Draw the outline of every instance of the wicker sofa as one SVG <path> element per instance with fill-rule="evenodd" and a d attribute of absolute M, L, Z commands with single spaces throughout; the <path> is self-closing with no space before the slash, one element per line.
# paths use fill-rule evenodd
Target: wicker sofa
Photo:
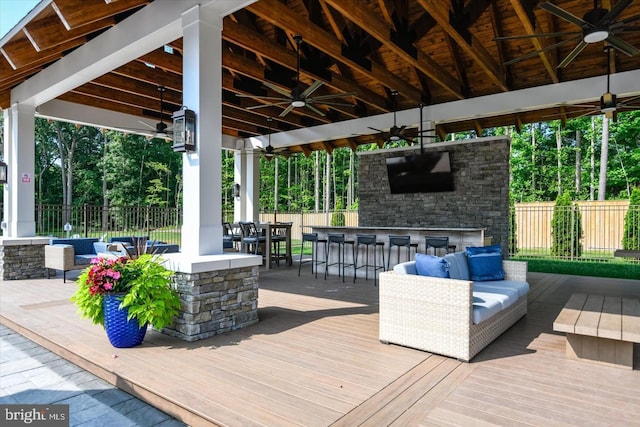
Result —
<path fill-rule="evenodd" d="M 526 281 L 527 262 L 504 260 L 502 264 L 505 276 L 504 281 L 476 282 L 469 280 L 423 276 L 415 274 L 415 261 L 399 264 L 391 271 L 379 273 L 379 336 L 381 343 L 401 345 L 456 358 L 467 362 L 527 313 L 527 294 L 530 287 Z M 450 261 L 466 262 L 464 252 L 444 256 Z M 481 303 L 493 300 L 504 306 L 490 309 Z M 507 293 L 514 297 L 507 307 L 503 299 Z"/>

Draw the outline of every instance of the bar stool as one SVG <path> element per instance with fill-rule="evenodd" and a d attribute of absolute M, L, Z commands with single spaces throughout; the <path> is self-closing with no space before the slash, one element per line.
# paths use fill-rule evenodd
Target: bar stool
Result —
<path fill-rule="evenodd" d="M 390 270 L 391 251 L 393 247 L 397 247 L 397 262 L 400 262 L 400 247 L 406 247 L 407 255 L 407 260 L 410 260 L 410 249 L 414 248 L 415 252 L 413 253 L 417 253 L 418 247 L 418 243 L 413 243 L 410 236 L 405 236 L 389 235 L 389 246 L 387 262 L 387 270 Z"/>
<path fill-rule="evenodd" d="M 345 259 L 345 245 L 351 245 L 352 251 L 352 261 L 354 258 L 354 240 L 345 240 L 344 234 L 329 233 L 327 236 L 327 248 L 325 254 L 325 281 L 326 279 L 328 270 L 330 266 L 337 265 L 338 267 L 338 273 L 340 277 L 340 269 L 342 269 L 342 278 L 344 283 L 344 272 L 346 267 L 354 266 L 354 263 L 346 264 Z M 330 263 L 331 248 L 335 245 L 337 245 L 338 251 L 338 259 L 335 263 Z"/>
<path fill-rule="evenodd" d="M 437 255 L 437 249 L 441 248 L 445 250 L 448 254 L 451 248 L 454 253 L 456 249 L 456 245 L 449 245 L 449 237 L 435 237 L 425 236 L 425 253 L 428 253 L 428 249 L 431 247 L 434 248 L 434 255 Z"/>
<path fill-rule="evenodd" d="M 276 222 L 276 226 L 274 231 L 271 236 L 271 240 L 273 247 L 273 251 L 275 260 L 277 265 L 280 266 L 280 259 L 282 258 L 281 251 L 281 243 L 286 241 L 286 230 L 282 228 L 278 228 L 277 225 L 291 225 L 291 223 L 280 222 Z"/>
<path fill-rule="evenodd" d="M 318 260 L 318 244 L 320 243 L 324 244 L 324 249 L 325 255 L 327 252 L 327 239 L 318 239 L 318 233 L 302 233 L 302 242 L 300 254 L 300 258 L 298 276 L 300 276 L 301 268 L 302 264 L 308 262 L 312 263 L 311 268 L 313 274 L 315 269 L 315 277 L 317 280 L 317 266 L 320 264 L 325 264 L 325 261 Z M 305 243 L 310 241 L 312 249 L 312 255 L 311 260 L 303 261 L 303 256 Z"/>
<path fill-rule="evenodd" d="M 357 234 L 355 244 L 354 272 L 353 281 L 355 284 L 358 269 L 365 268 L 365 280 L 368 280 L 368 271 L 370 267 L 373 267 L 374 281 L 377 286 L 377 279 L 376 272 L 380 269 L 384 271 L 385 267 L 384 254 L 384 242 L 380 241 L 377 241 L 377 236 L 374 234 Z M 358 258 L 359 250 L 361 245 L 364 245 L 365 255 L 365 264 L 358 266 Z M 377 249 L 380 245 L 381 249 L 382 259 L 382 265 L 378 267 L 377 262 L 378 253 Z M 373 247 L 373 264 L 369 264 L 369 257 L 370 247 Z"/>

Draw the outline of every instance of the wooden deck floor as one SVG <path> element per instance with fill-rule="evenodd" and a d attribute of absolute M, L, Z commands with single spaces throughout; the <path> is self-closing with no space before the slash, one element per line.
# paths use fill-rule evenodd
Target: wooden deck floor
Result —
<path fill-rule="evenodd" d="M 605 279 L 530 273 L 529 314 L 468 363 L 399 346 L 381 344 L 378 340 L 378 296 L 372 280 L 343 283 L 335 278 L 315 280 L 308 272 L 298 279 L 296 268 L 280 268 L 260 273 L 259 325 L 189 344 L 150 330 L 142 346 L 131 349 L 113 349 L 101 328 L 79 318 L 69 298 L 75 289 L 73 281 L 63 284 L 61 279 L 0 282 L 0 321 L 53 351 L 191 425 L 335 426 L 494 425 L 640 425 L 640 351 L 636 346 L 634 371 L 564 359 L 564 335 L 552 332 L 552 321 L 573 291 L 637 296 L 640 292 L 640 281 Z"/>

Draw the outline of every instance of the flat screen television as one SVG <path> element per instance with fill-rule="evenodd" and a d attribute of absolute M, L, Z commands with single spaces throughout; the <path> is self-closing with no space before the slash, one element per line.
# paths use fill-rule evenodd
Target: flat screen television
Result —
<path fill-rule="evenodd" d="M 386 163 L 390 188 L 392 194 L 429 192 L 441 192 L 454 191 L 453 175 L 451 169 L 450 157 L 449 152 L 443 151 L 441 152 L 432 152 L 415 155 L 410 155 L 399 157 L 391 157 L 386 159 Z"/>

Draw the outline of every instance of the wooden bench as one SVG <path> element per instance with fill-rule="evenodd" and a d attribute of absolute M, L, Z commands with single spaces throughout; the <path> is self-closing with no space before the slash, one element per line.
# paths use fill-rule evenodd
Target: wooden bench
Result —
<path fill-rule="evenodd" d="M 640 250 L 627 250 L 619 249 L 614 252 L 614 257 L 633 258 L 640 260 Z"/>
<path fill-rule="evenodd" d="M 576 293 L 572 295 L 553 323 L 553 331 L 566 332 L 566 357 L 573 359 L 586 360 L 614 366 L 625 367 L 633 369 L 633 343 L 640 343 L 640 299 Z"/>

